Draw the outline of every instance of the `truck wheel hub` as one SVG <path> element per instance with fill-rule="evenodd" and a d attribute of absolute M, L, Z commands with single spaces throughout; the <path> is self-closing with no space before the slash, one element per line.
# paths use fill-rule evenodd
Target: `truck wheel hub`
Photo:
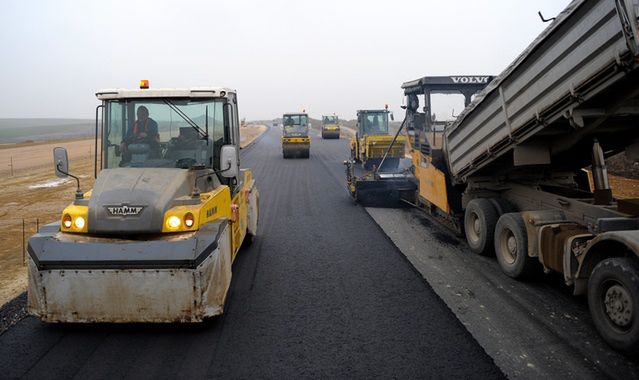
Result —
<path fill-rule="evenodd" d="M 630 296 L 625 288 L 619 285 L 612 285 L 605 293 L 604 301 L 606 312 L 611 321 L 618 326 L 623 327 L 627 327 L 630 323 L 632 319 L 632 302 Z"/>
<path fill-rule="evenodd" d="M 473 223 L 473 230 L 476 235 L 479 235 L 481 231 L 481 225 L 478 217 L 475 217 Z"/>
<path fill-rule="evenodd" d="M 510 253 L 513 257 L 516 257 L 517 253 L 517 244 L 516 240 L 514 236 L 509 236 L 507 242 L 507 247 Z"/>

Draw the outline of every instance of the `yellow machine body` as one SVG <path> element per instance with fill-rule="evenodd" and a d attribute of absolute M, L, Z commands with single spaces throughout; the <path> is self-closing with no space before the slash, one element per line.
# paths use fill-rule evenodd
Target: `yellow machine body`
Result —
<path fill-rule="evenodd" d="M 419 151 L 413 150 L 411 152 L 414 175 L 418 181 L 418 194 L 421 201 L 425 201 L 439 208 L 444 213 L 449 214 L 451 209 L 449 204 L 446 183 L 446 177 L 444 173 L 435 167 L 432 163 L 432 158 L 423 154 Z"/>

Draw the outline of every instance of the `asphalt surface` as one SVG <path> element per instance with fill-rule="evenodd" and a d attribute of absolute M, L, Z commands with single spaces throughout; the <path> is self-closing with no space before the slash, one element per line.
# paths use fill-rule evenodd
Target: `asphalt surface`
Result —
<path fill-rule="evenodd" d="M 242 153 L 242 166 L 253 168 L 261 193 L 261 212 L 258 236 L 253 245 L 241 251 L 233 266 L 233 277 L 225 314 L 200 325 L 48 325 L 30 317 L 23 319 L 0 336 L 0 378 L 199 378 L 204 377 L 257 378 L 501 378 L 504 374 L 364 209 L 351 201 L 345 190 L 343 160 L 348 157 L 347 140 L 325 140 L 313 135 L 310 159 L 283 160 L 281 152 L 278 129 L 271 129 L 255 144 Z"/>
<path fill-rule="evenodd" d="M 586 297 L 572 296 L 570 288 L 563 283 L 563 277 L 555 273 L 544 275 L 542 271 L 527 281 L 514 280 L 504 275 L 494 257 L 481 257 L 471 252 L 463 239 L 454 236 L 451 231 L 416 209 L 367 208 L 369 213 L 455 314 L 510 379 L 585 379 L 598 378 L 639 379 L 639 359 L 627 357 L 611 349 L 597 333 L 590 317 Z"/>

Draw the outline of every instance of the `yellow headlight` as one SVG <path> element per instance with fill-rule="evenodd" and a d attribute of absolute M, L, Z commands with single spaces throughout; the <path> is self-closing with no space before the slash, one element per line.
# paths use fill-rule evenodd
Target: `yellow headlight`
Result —
<path fill-rule="evenodd" d="M 172 229 L 176 229 L 180 227 L 181 223 L 181 221 L 179 217 L 175 216 L 170 216 L 167 220 L 167 226 Z"/>
<path fill-rule="evenodd" d="M 63 217 L 63 224 L 65 228 L 71 228 L 72 224 L 72 219 L 70 215 L 69 214 L 65 214 Z"/>
<path fill-rule="evenodd" d="M 76 218 L 74 223 L 77 229 L 83 229 L 85 225 L 85 219 L 82 217 L 80 216 Z"/>
<path fill-rule="evenodd" d="M 184 217 L 184 222 L 186 226 L 186 227 L 191 228 L 194 224 L 194 217 L 192 213 L 188 212 Z"/>

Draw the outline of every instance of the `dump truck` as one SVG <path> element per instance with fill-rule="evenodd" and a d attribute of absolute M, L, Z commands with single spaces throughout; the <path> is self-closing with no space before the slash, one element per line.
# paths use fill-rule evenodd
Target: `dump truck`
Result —
<path fill-rule="evenodd" d="M 636 355 L 639 344 L 639 199 L 614 199 L 610 188 L 604 159 L 622 152 L 632 161 L 639 161 L 639 65 L 638 2 L 634 0 L 574 0 L 499 76 L 452 76 L 446 79 L 452 90 L 465 96 L 467 107 L 441 131 L 442 144 L 436 144 L 437 129 L 433 119 L 431 93 L 450 93 L 451 89 L 438 88 L 437 78 L 424 78 L 404 83 L 407 133 L 411 140 L 413 164 L 403 183 L 413 182 L 418 188 L 414 193 L 404 193 L 405 200 L 447 220 L 465 234 L 470 250 L 479 254 L 494 253 L 503 272 L 512 278 L 525 278 L 537 272 L 559 272 L 575 295 L 586 295 L 593 322 L 600 335 L 613 349 Z M 485 87 L 473 97 L 478 85 Z"/>
<path fill-rule="evenodd" d="M 281 138 L 282 146 L 283 158 L 310 158 L 310 149 L 311 139 L 309 135 L 309 123 L 308 114 L 304 113 L 288 113 L 283 115 L 283 133 Z"/>
<path fill-rule="evenodd" d="M 362 167 L 367 170 L 372 170 L 379 166 L 385 153 L 387 157 L 384 161 L 385 168 L 395 168 L 399 165 L 399 160 L 405 156 L 405 150 L 406 136 L 399 136 L 395 139 L 389 132 L 389 116 L 394 119 L 387 106 L 383 109 L 371 110 L 357 110 L 357 127 L 355 135 L 351 140 L 351 160 L 357 163 L 361 163 Z"/>
<path fill-rule="evenodd" d="M 338 116 L 334 115 L 327 116 L 322 116 L 322 139 L 340 139 L 340 131 L 339 120 Z"/>
<path fill-rule="evenodd" d="M 240 141 L 237 99 L 234 89 L 212 87 L 153 89 L 142 83 L 140 89 L 102 89 L 95 94 L 102 103 L 96 108 L 95 163 L 94 172 L 96 179 L 92 190 L 82 192 L 79 178 L 69 166 L 66 150 L 60 146 L 54 149 L 55 172 L 60 177 L 72 177 L 78 182 L 75 198 L 61 213 L 60 220 L 44 226 L 28 240 L 28 312 L 46 322 L 115 323 L 138 322 L 197 322 L 222 313 L 232 276 L 232 264 L 241 246 L 252 241 L 257 232 L 259 193 L 251 171 L 240 167 L 239 145 Z"/>

